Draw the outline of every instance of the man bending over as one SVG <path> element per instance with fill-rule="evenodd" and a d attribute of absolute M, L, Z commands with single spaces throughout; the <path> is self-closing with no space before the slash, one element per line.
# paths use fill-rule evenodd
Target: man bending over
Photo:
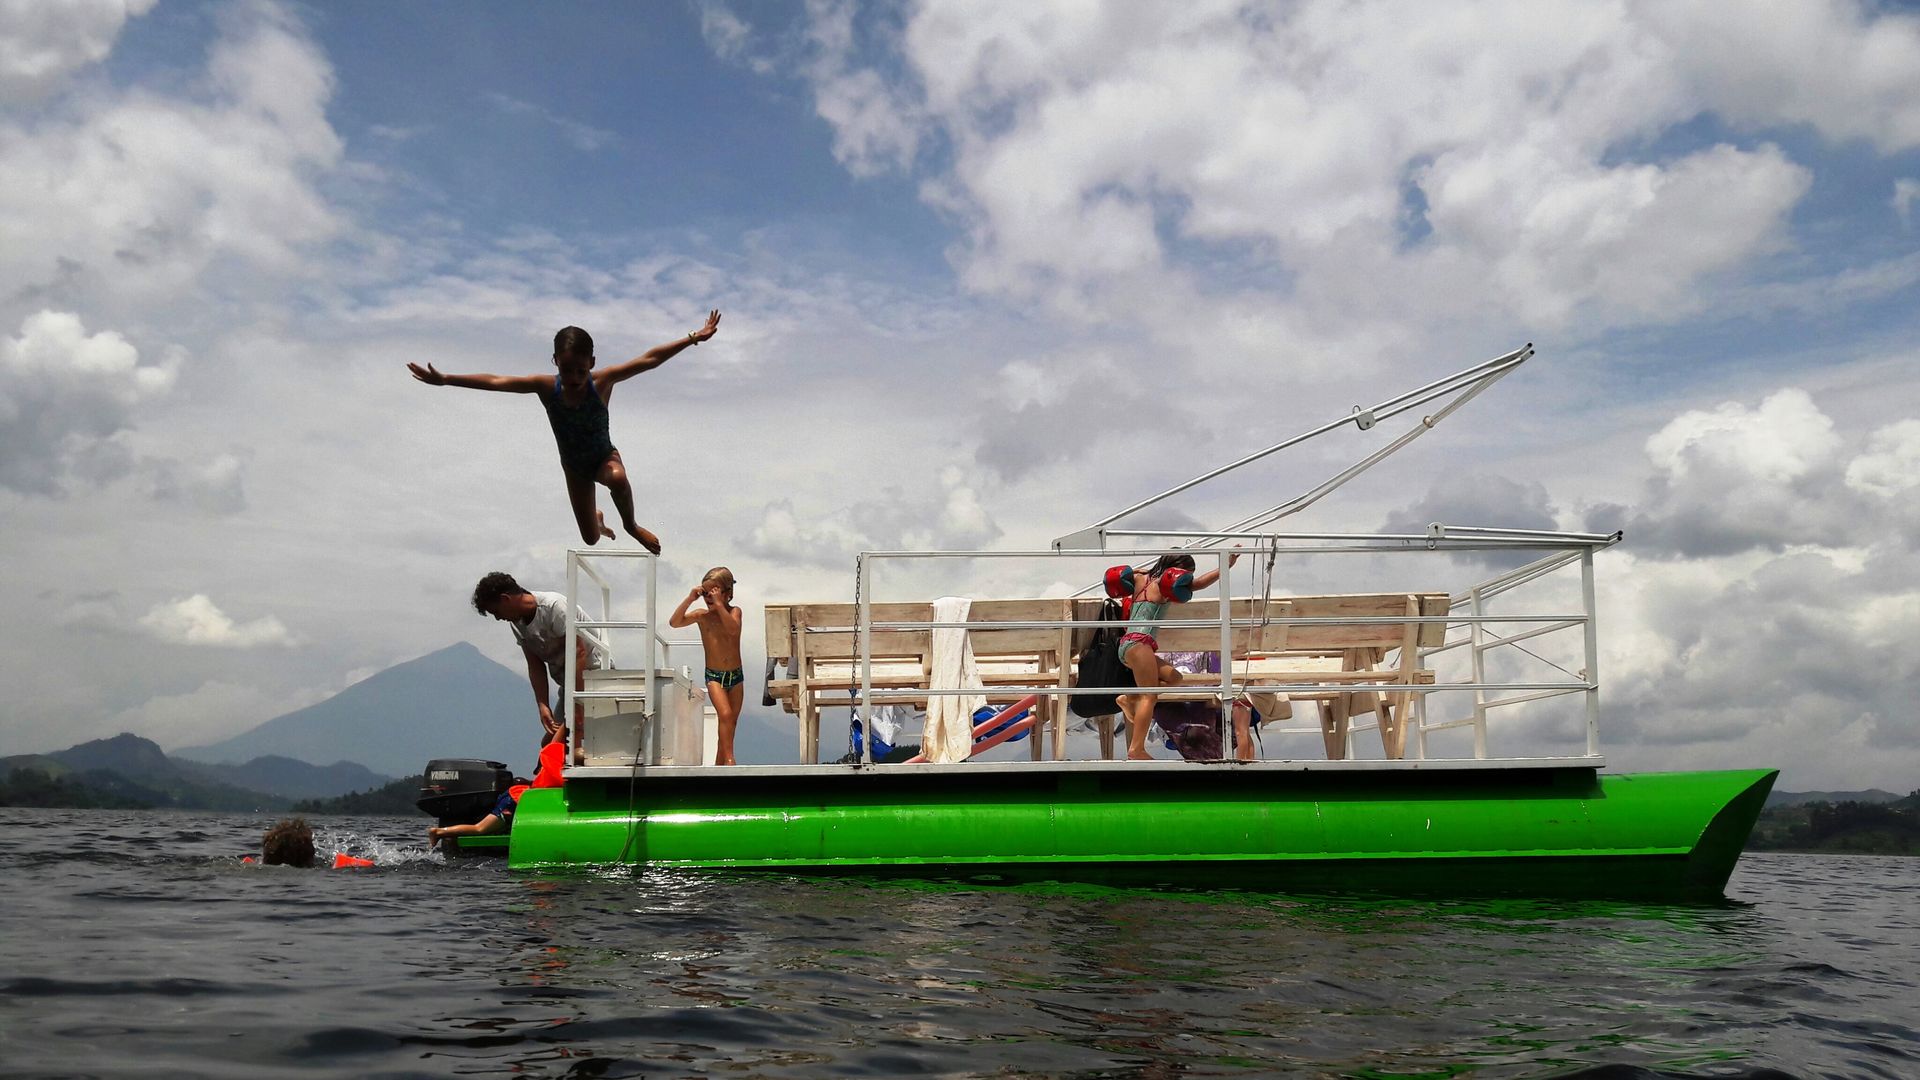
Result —
<path fill-rule="evenodd" d="M 544 734 L 540 744 L 544 746 L 565 729 L 555 718 L 549 699 L 548 675 L 556 687 L 565 687 L 565 646 L 569 615 L 565 595 L 553 592 L 529 592 L 505 572 L 493 572 L 480 579 L 473 596 L 473 605 L 478 612 L 508 623 L 526 659 L 528 675 Z M 605 668 L 610 660 L 604 642 L 590 631 L 580 630 L 576 637 L 575 691 L 584 689 L 584 671 Z M 576 732 L 584 708 L 576 704 L 574 720 Z M 576 608 L 571 617 L 584 620 L 586 614 Z"/>

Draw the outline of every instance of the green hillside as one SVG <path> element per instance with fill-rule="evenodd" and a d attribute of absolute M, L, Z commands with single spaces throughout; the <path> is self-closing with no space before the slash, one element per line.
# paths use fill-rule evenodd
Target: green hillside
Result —
<path fill-rule="evenodd" d="M 283 809 L 290 801 L 284 797 L 243 788 L 205 776 L 170 760 L 154 742 L 129 733 L 92 741 L 50 754 L 0 759 L 0 805 L 157 808 L 162 807 L 246 811 Z"/>
<path fill-rule="evenodd" d="M 1828 801 L 1799 802 L 1769 807 L 1762 812 L 1748 845 L 1749 850 L 1811 851 L 1889 854 L 1920 854 L 1920 790 L 1892 802 Z"/>

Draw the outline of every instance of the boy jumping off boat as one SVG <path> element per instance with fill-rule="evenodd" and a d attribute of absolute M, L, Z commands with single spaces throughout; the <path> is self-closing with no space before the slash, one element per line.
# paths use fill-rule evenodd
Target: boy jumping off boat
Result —
<path fill-rule="evenodd" d="M 607 487 L 627 533 L 657 556 L 662 548 L 658 536 L 636 523 L 631 486 L 621 456 L 610 440 L 608 402 L 615 384 L 661 365 L 684 348 L 710 339 L 716 333 L 721 312 L 712 310 L 703 326 L 679 339 L 655 347 L 626 362 L 610 366 L 595 376 L 593 342 L 587 331 L 568 326 L 555 334 L 553 361 L 557 375 L 506 376 L 489 374 L 442 374 L 432 365 L 407 364 L 414 378 L 426 384 L 538 395 L 547 413 L 564 470 L 569 498 L 582 539 L 590 545 L 615 535 L 596 506 L 595 483 Z"/>
<path fill-rule="evenodd" d="M 743 611 L 732 603 L 736 583 L 730 570 L 723 566 L 709 570 L 698 585 L 682 600 L 670 618 L 669 625 L 676 629 L 695 624 L 699 626 L 705 658 L 707 691 L 718 718 L 718 738 L 715 765 L 734 765 L 734 736 L 744 697 L 744 675 L 740 647 Z M 688 609 L 697 598 L 705 603 L 704 610 L 691 614 Z"/>

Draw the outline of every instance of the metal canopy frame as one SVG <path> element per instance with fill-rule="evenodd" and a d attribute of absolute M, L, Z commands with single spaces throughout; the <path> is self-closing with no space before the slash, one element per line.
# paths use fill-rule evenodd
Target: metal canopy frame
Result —
<path fill-rule="evenodd" d="M 1109 535 L 1176 535 L 1172 533 L 1124 532 L 1107 528 L 1126 517 L 1236 469 L 1350 424 L 1360 431 L 1428 403 L 1444 399 L 1444 404 L 1435 412 L 1421 416 L 1412 427 L 1382 447 L 1296 497 L 1188 541 L 1183 547 L 1213 546 L 1237 533 L 1243 535 L 1306 509 L 1418 438 L 1535 355 L 1532 342 L 1517 349 L 1365 408 L 1355 406 L 1353 412 L 1210 471 L 1124 509 L 1075 532 L 1057 538 L 1051 543 L 1054 551 L 1106 550 Z"/>

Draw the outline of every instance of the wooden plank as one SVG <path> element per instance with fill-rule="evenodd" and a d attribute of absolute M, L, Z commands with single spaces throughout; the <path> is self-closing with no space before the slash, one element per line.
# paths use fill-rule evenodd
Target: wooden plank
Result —
<path fill-rule="evenodd" d="M 1438 617 L 1450 614 L 1450 596 L 1445 593 L 1418 593 L 1420 614 L 1429 617 Z M 1443 644 L 1447 627 L 1443 624 L 1425 624 L 1420 627 L 1420 646 L 1429 648 Z"/>
<path fill-rule="evenodd" d="M 793 654 L 791 605 L 770 605 L 765 607 L 765 640 L 768 656 L 783 662 L 787 661 Z"/>
<path fill-rule="evenodd" d="M 1220 628 L 1216 625 L 1197 627 L 1162 627 L 1155 637 L 1160 652 L 1177 651 L 1219 652 L 1221 637 Z M 1270 625 L 1265 627 L 1236 627 L 1232 633 L 1233 650 L 1236 655 L 1247 653 L 1263 642 L 1266 649 L 1285 649 L 1296 629 L 1282 625 Z M 1165 618 L 1179 620 L 1219 620 L 1221 603 L 1216 599 L 1198 599 L 1182 604 L 1170 605 L 1165 614 Z M 1259 601 L 1247 599 L 1235 599 L 1230 607 L 1230 617 L 1237 620 L 1261 617 Z M 1268 618 L 1284 618 L 1291 612 L 1291 601 L 1273 600 L 1265 604 Z"/>
<path fill-rule="evenodd" d="M 1403 679 L 1398 669 L 1380 670 L 1369 669 L 1356 671 L 1255 672 L 1248 678 L 1235 679 L 1258 686 L 1311 685 L 1315 684 L 1363 686 L 1370 690 L 1391 690 L 1396 684 L 1431 685 L 1436 681 L 1431 670 L 1417 670 L 1411 679 Z"/>
<path fill-rule="evenodd" d="M 1324 747 L 1328 760 L 1346 760 L 1348 732 L 1350 723 L 1346 708 L 1346 695 L 1337 695 L 1317 703 L 1320 717 Z"/>
<path fill-rule="evenodd" d="M 818 763 L 818 735 L 817 730 L 818 714 L 809 685 L 811 663 L 808 656 L 808 642 L 805 635 L 798 635 L 794 641 L 793 666 L 797 681 L 796 696 L 796 712 L 798 716 L 799 761 L 804 764 Z"/>
<path fill-rule="evenodd" d="M 1388 759 L 1398 760 L 1404 757 L 1411 698 L 1410 694 L 1403 692 L 1387 695 L 1387 701 L 1382 707 L 1380 729 L 1384 754 Z M 1418 661 L 1418 647 L 1423 628 L 1422 624 L 1408 622 L 1405 626 L 1403 640 L 1399 652 L 1398 673 L 1400 685 L 1411 685 L 1416 673 Z M 1406 599 L 1408 615 L 1416 615 L 1423 609 L 1420 597 L 1409 595 Z"/>
<path fill-rule="evenodd" d="M 1285 646 L 1290 651 L 1397 647 L 1402 637 L 1403 628 L 1395 624 L 1349 625 L 1293 625 Z M 1392 594 L 1362 594 L 1291 598 L 1292 606 L 1291 616 L 1296 618 L 1391 617 L 1406 614 L 1407 593 Z"/>
<path fill-rule="evenodd" d="M 977 601 L 970 608 L 968 622 L 1016 622 L 1070 619 L 1073 609 L 1069 599 Z M 1056 647 L 1058 631 L 1050 628 L 997 630 L 977 628 L 968 632 L 976 656 L 1037 653 Z M 931 631 L 879 631 L 871 632 L 868 650 L 872 656 L 925 656 L 931 649 Z M 857 618 L 857 609 L 851 603 L 795 606 L 792 620 L 801 627 L 853 626 Z M 857 655 L 852 631 L 830 633 L 806 632 L 809 654 L 817 659 L 846 659 Z M 870 617 L 875 622 L 933 622 L 932 603 L 900 604 L 871 604 Z"/>
<path fill-rule="evenodd" d="M 1403 628 L 1398 625 L 1273 627 L 1236 630 L 1235 651 L 1341 651 L 1351 648 L 1398 648 Z M 1421 615 L 1440 616 L 1450 611 L 1446 593 L 1387 593 L 1270 598 L 1265 607 L 1269 617 L 1282 617 L 1282 606 L 1295 617 L 1390 617 L 1407 613 L 1406 597 L 1418 596 Z M 796 626 L 852 626 L 858 612 L 853 604 L 837 604 L 771 605 L 766 609 L 768 654 L 783 659 L 791 654 Z M 980 600 L 971 605 L 970 621 L 1030 621 L 1097 617 L 1099 598 Z M 1035 653 L 1055 647 L 1052 630 L 972 631 L 975 653 Z M 930 645 L 929 632 L 876 631 L 870 651 L 875 656 L 924 655 Z M 1217 651 L 1218 631 L 1211 628 L 1164 628 L 1163 647 L 1176 651 Z M 819 659 L 845 659 L 853 655 L 853 634 L 807 633 L 809 654 Z M 931 603 L 873 604 L 874 621 L 931 621 Z M 1208 597 L 1170 608 L 1169 617 L 1184 619 L 1217 619 L 1219 601 Z M 1257 599 L 1238 598 L 1233 601 L 1233 617 L 1240 619 L 1259 617 L 1261 604 Z M 1431 646 L 1444 641 L 1444 624 L 1431 624 L 1420 627 L 1421 644 Z M 1082 647 L 1093 628 L 1075 630 L 1070 655 Z"/>
<path fill-rule="evenodd" d="M 1051 722 L 1052 739 L 1051 756 L 1053 760 L 1064 760 L 1066 756 L 1066 734 L 1072 715 L 1069 709 L 1071 697 L 1061 696 L 1055 699 Z M 1074 664 L 1077 654 L 1073 650 L 1073 630 L 1062 629 L 1059 634 L 1061 660 L 1057 669 L 1057 685 L 1063 688 L 1072 687 L 1075 676 Z"/>

